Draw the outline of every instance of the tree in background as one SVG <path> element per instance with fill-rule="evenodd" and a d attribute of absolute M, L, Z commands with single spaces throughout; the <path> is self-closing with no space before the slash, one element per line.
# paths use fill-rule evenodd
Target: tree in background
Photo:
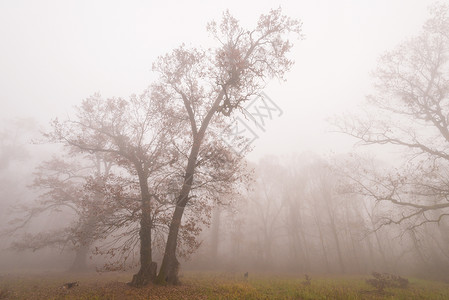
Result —
<path fill-rule="evenodd" d="M 372 262 L 367 252 L 366 240 L 362 238 L 366 228 L 362 205 L 357 205 L 361 200 L 353 195 L 343 194 L 340 190 L 344 180 L 339 178 L 339 173 L 335 172 L 329 162 L 315 155 L 304 155 L 280 158 L 271 156 L 261 159 L 255 167 L 253 189 L 242 194 L 243 201 L 236 203 L 228 218 L 221 218 L 220 235 L 220 250 L 219 255 L 224 265 L 236 270 L 249 270 L 309 272 L 341 272 L 346 271 L 361 272 L 363 261 Z M 211 239 L 216 238 L 211 234 Z"/>
<path fill-rule="evenodd" d="M 16 213 L 20 216 L 11 222 L 11 230 L 17 233 L 24 230 L 27 232 L 20 240 L 13 242 L 12 248 L 18 250 L 30 250 L 35 251 L 47 247 L 57 247 L 67 250 L 74 250 L 76 254 L 74 261 L 70 269 L 74 271 L 82 271 L 87 269 L 87 258 L 89 254 L 89 250 L 94 241 L 102 237 L 104 233 L 100 224 L 111 212 L 112 208 L 110 204 L 106 202 L 104 196 L 98 192 L 89 188 L 96 181 L 98 185 L 108 177 L 112 163 L 98 154 L 81 156 L 72 153 L 64 157 L 54 158 L 39 165 L 35 173 L 35 177 L 32 187 L 41 192 L 39 200 L 30 205 L 21 205 Z M 27 230 L 38 217 L 48 213 L 64 213 L 71 222 L 62 225 L 60 229 L 31 234 Z"/>
<path fill-rule="evenodd" d="M 249 205 L 257 216 L 251 222 L 256 229 L 254 233 L 257 237 L 257 241 L 255 249 L 255 253 L 259 258 L 263 266 L 271 266 L 273 261 L 273 256 L 274 244 L 279 236 L 280 228 L 283 224 L 279 222 L 282 217 L 282 212 L 285 208 L 285 200 L 282 192 L 284 187 L 282 183 L 285 179 L 285 169 L 281 166 L 275 157 L 267 157 L 261 161 L 255 170 L 255 174 L 254 191 L 248 196 Z M 294 218 L 301 218 L 297 214 Z"/>
<path fill-rule="evenodd" d="M 201 164 L 201 152 L 209 142 L 213 144 L 212 135 L 220 133 L 212 129 L 223 127 L 218 125 L 223 116 L 229 116 L 236 110 L 242 109 L 242 105 L 250 98 L 259 94 L 265 85 L 267 80 L 274 77 L 281 79 L 294 63 L 286 57 L 292 46 L 286 37 L 291 33 L 300 34 L 301 23 L 281 14 L 281 10 L 277 9 L 261 16 L 255 29 L 249 30 L 242 28 L 236 19 L 226 12 L 219 26 L 214 21 L 208 25 L 208 29 L 220 46 L 214 50 L 187 49 L 183 46 L 160 58 L 154 66 L 154 70 L 160 73 L 160 81 L 153 86 L 160 98 L 166 99 L 178 113 L 180 118 L 186 120 L 191 126 L 185 129 L 187 156 L 183 172 L 182 185 L 177 193 L 176 206 L 171 222 L 163 260 L 158 276 L 158 282 L 176 284 L 178 280 L 179 263 L 176 258 L 179 229 L 186 206 L 195 201 L 191 196 L 192 186 L 201 183 L 199 168 Z M 241 157 L 233 155 L 232 149 L 221 148 L 219 152 L 211 151 L 222 160 L 221 165 L 214 165 L 228 172 L 230 170 L 224 166 L 231 166 L 239 161 Z M 222 182 L 233 182 L 240 177 L 222 173 Z"/>
<path fill-rule="evenodd" d="M 377 228 L 383 218 L 398 209 L 393 205 L 386 207 L 354 189 L 354 182 L 342 170 L 344 165 L 356 179 L 359 165 L 369 168 L 373 165 L 356 156 L 346 155 L 335 156 L 327 160 L 316 155 L 304 154 L 290 157 L 268 157 L 260 160 L 255 169 L 253 189 L 242 194 L 242 200 L 234 205 L 231 212 L 222 208 L 221 213 L 227 217 L 211 220 L 218 223 L 218 229 L 220 238 L 218 256 L 222 267 L 234 272 L 277 271 L 281 272 L 287 270 L 299 273 L 315 272 L 320 273 L 369 273 L 373 271 L 432 276 L 446 276 L 449 264 L 447 260 L 447 223 L 443 219 L 438 227 L 430 223 L 405 232 L 406 224 Z M 192 259 L 199 264 L 206 261 L 204 257 L 213 246 L 216 232 L 214 227 L 208 234 L 202 253 Z M 378 162 L 373 162 L 377 167 L 383 166 Z"/>
<path fill-rule="evenodd" d="M 371 110 L 367 118 L 348 118 L 337 123 L 339 130 L 358 139 L 362 145 L 395 145 L 409 155 L 404 164 L 386 174 L 363 168 L 360 172 L 357 181 L 360 192 L 374 199 L 380 204 L 391 205 L 395 207 L 394 213 L 384 217 L 379 225 L 398 224 L 406 224 L 408 229 L 413 229 L 427 223 L 439 223 L 449 215 L 449 191 L 447 177 L 449 167 L 449 74 L 447 70 L 449 66 L 449 6 L 441 4 L 437 4 L 431 7 L 431 18 L 424 24 L 422 32 L 417 36 L 406 41 L 393 50 L 381 56 L 378 67 L 374 73 L 376 93 L 368 98 L 367 108 Z"/>

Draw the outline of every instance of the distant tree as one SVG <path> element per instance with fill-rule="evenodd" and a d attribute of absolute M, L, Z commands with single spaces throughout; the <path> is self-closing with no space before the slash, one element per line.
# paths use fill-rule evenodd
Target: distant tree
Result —
<path fill-rule="evenodd" d="M 11 223 L 11 230 L 17 234 L 22 231 L 26 232 L 21 238 L 12 243 L 12 248 L 18 250 L 25 250 L 29 249 L 35 251 L 47 247 L 58 247 L 62 249 L 75 251 L 76 256 L 71 267 L 71 271 L 81 271 L 87 269 L 87 259 L 92 243 L 103 235 L 100 224 L 110 212 L 112 208 L 106 201 L 104 195 L 89 188 L 93 182 L 106 181 L 113 163 L 98 155 L 87 155 L 83 157 L 73 154 L 66 157 L 53 158 L 40 164 L 35 173 L 35 177 L 32 187 L 41 193 L 38 200 L 31 204 L 17 206 L 17 216 Z M 64 213 L 70 221 L 61 228 L 51 230 L 47 232 L 29 233 L 27 229 L 38 218 L 47 213 Z"/>
<path fill-rule="evenodd" d="M 267 268 L 273 267 L 273 254 L 275 242 L 280 236 L 280 221 L 283 217 L 282 212 L 285 208 L 285 199 L 283 199 L 283 183 L 285 179 L 285 169 L 275 157 L 268 157 L 260 160 L 255 170 L 255 181 L 253 185 L 255 191 L 248 195 L 250 206 L 254 211 L 255 217 L 250 223 L 258 229 L 255 234 L 257 237 L 257 248 L 256 252 L 260 255 L 258 263 Z"/>
<path fill-rule="evenodd" d="M 346 118 L 336 123 L 341 131 L 354 137 L 363 145 L 396 145 L 410 155 L 404 165 L 390 172 L 374 172 L 363 166 L 358 175 L 350 170 L 360 192 L 374 199 L 379 203 L 383 203 L 395 206 L 397 214 L 385 215 L 379 225 L 396 224 L 406 224 L 407 228 L 412 229 L 427 223 L 440 223 L 443 218 L 449 216 L 449 191 L 447 179 L 449 168 L 449 75 L 449 6 L 442 4 L 437 4 L 431 7 L 431 18 L 424 24 L 422 32 L 417 36 L 406 41 L 393 50 L 381 56 L 378 68 L 374 73 L 376 93 L 368 98 L 367 108 L 371 109 L 367 118 Z"/>
<path fill-rule="evenodd" d="M 22 120 L 18 119 L 14 120 L 5 120 L 0 120 L 0 197 L 2 200 L 0 204 L 0 217 L 2 220 L 6 220 L 8 211 L 7 207 L 17 201 L 17 198 L 24 193 L 24 188 L 19 188 L 15 189 L 16 183 L 20 181 L 22 184 L 26 182 L 22 176 L 29 172 L 21 172 L 24 168 L 18 168 L 21 162 L 29 163 L 30 157 L 29 148 L 27 144 L 27 138 L 30 138 L 35 128 L 34 120 Z M 0 226 L 3 227 L 1 220 L 0 222 Z"/>
<path fill-rule="evenodd" d="M 6 169 L 11 162 L 23 160 L 30 157 L 26 146 L 29 141 L 24 140 L 24 136 L 29 135 L 30 132 L 35 130 L 36 125 L 34 120 L 30 119 L 15 119 L 2 122 L 0 132 L 0 171 Z"/>
<path fill-rule="evenodd" d="M 255 29 L 249 30 L 242 28 L 236 19 L 226 12 L 219 26 L 214 21 L 208 25 L 208 30 L 220 45 L 215 50 L 187 49 L 183 46 L 160 58 L 154 66 L 154 70 L 160 73 L 160 81 L 153 86 L 159 97 L 168 100 L 181 119 L 186 119 L 190 126 L 185 128 L 187 157 L 183 173 L 182 184 L 177 192 L 176 207 L 172 218 L 163 260 L 158 276 L 158 283 L 178 283 L 177 271 L 179 266 L 176 256 L 179 230 L 186 205 L 195 201 L 191 196 L 192 186 L 202 184 L 198 174 L 208 174 L 200 171 L 201 161 L 201 154 L 208 145 L 214 145 L 212 138 L 220 132 L 218 124 L 222 116 L 229 116 L 236 110 L 242 109 L 243 104 L 252 97 L 258 95 L 266 84 L 267 79 L 274 77 L 282 79 L 294 62 L 285 57 L 293 45 L 285 38 L 290 33 L 300 33 L 301 23 L 281 14 L 281 10 L 277 9 L 261 16 Z M 234 182 L 238 177 L 229 172 L 233 167 L 226 167 L 238 162 L 241 158 L 233 155 L 232 149 L 221 147 L 219 152 L 211 151 L 216 157 L 221 157 L 217 164 L 210 165 L 214 168 L 221 168 L 223 172 L 220 182 Z"/>

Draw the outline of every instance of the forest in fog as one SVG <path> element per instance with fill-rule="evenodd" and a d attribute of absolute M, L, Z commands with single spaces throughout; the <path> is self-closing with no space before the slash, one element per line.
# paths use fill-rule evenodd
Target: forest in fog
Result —
<path fill-rule="evenodd" d="M 196 260 L 203 262 L 203 266 L 217 266 L 227 269 L 246 270 L 244 269 L 286 271 L 300 273 L 365 274 L 377 270 L 393 273 L 410 274 L 443 278 L 447 274 L 448 222 L 433 223 L 415 227 L 420 221 L 394 225 L 390 225 L 390 220 L 399 220 L 403 213 L 389 203 L 379 204 L 368 197 L 354 191 L 353 183 L 345 176 L 346 172 L 355 172 L 363 160 L 367 167 L 374 164 L 359 157 L 343 156 L 335 157 L 328 161 L 310 153 L 285 158 L 265 157 L 255 166 L 256 177 L 252 192 L 247 193 L 237 204 L 235 208 L 223 209 L 217 208 L 213 214 L 210 227 L 204 234 L 204 245 L 195 256 L 192 266 L 196 265 Z M 351 167 L 342 171 L 337 168 L 341 166 Z M 437 215 L 430 213 L 429 218 Z"/>
<path fill-rule="evenodd" d="M 312 92 L 328 98 L 333 83 L 325 80 L 325 73 L 333 66 L 325 63 L 320 77 L 312 67 L 306 76 L 300 74 L 305 53 L 297 52 L 314 34 L 307 32 L 307 19 L 280 7 L 266 10 L 249 25 L 228 9 L 203 27 L 209 39 L 161 47 L 151 63 L 152 80 L 125 96 L 95 91 L 69 103 L 58 100 L 64 112 L 50 116 L 1 116 L 0 126 L 0 274 L 19 272 L 125 272 L 130 286 L 139 288 L 149 285 L 179 285 L 187 271 L 238 273 L 247 283 L 252 274 L 368 275 L 375 272 L 445 281 L 449 279 L 449 5 L 444 3 L 428 4 L 425 18 L 405 36 L 385 45 L 375 54 L 377 60 L 354 78 L 369 75 L 369 84 L 352 84 L 365 96 L 355 99 L 356 105 L 338 101 L 338 97 L 322 102 L 301 96 L 297 86 L 310 86 Z M 318 119 L 326 122 L 325 151 L 314 149 L 319 130 Z M 350 70 L 337 70 L 334 80 L 350 81 Z M 307 111 L 308 104 L 320 113 L 315 116 Z M 302 286 L 311 285 L 308 275 Z M 376 291 L 384 295 L 383 286 Z"/>

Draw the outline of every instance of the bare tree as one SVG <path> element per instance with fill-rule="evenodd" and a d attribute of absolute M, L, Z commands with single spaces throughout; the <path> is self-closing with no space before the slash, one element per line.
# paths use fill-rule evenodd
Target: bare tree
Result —
<path fill-rule="evenodd" d="M 74 250 L 76 254 L 71 270 L 81 271 L 87 268 L 87 258 L 89 249 L 94 241 L 100 237 L 100 222 L 104 217 L 99 214 L 105 214 L 109 211 L 104 206 L 100 211 L 97 207 L 105 205 L 104 197 L 97 192 L 89 189 L 90 182 L 97 181 L 103 181 L 108 175 L 113 162 L 105 160 L 99 155 L 89 155 L 82 157 L 73 154 L 68 157 L 51 159 L 40 164 L 35 173 L 35 177 L 32 187 L 41 193 L 38 200 L 31 205 L 23 205 L 16 207 L 17 213 L 16 217 L 11 223 L 10 232 L 18 233 L 23 230 L 27 232 L 21 239 L 14 242 L 12 248 L 18 250 L 25 250 L 29 249 L 34 251 L 46 247 L 59 247 L 66 250 Z M 67 213 L 67 219 L 72 221 L 58 229 L 34 234 L 28 233 L 27 228 L 36 218 L 48 212 L 52 213 Z"/>
<path fill-rule="evenodd" d="M 164 256 L 158 278 L 158 283 L 178 283 L 177 271 L 179 266 L 176 256 L 178 233 L 185 207 L 192 199 L 190 194 L 193 186 L 198 180 L 198 166 L 201 150 L 214 132 L 213 128 L 220 120 L 220 116 L 229 116 L 251 97 L 259 94 L 269 78 L 273 77 L 282 78 L 290 68 L 293 62 L 286 57 L 292 45 L 285 37 L 290 33 L 300 33 L 300 23 L 282 15 L 278 9 L 261 16 L 255 29 L 247 30 L 241 27 L 236 19 L 226 12 L 220 25 L 213 22 L 208 25 L 209 30 L 220 46 L 213 51 L 198 49 L 187 49 L 183 46 L 164 56 L 154 65 L 154 69 L 160 73 L 160 81 L 153 86 L 160 98 L 166 99 L 172 103 L 175 111 L 180 111 L 180 118 L 186 119 L 190 126 L 187 131 L 189 138 L 187 142 L 188 150 L 182 186 L 178 192 L 175 209 L 171 223 Z M 224 148 L 219 155 L 229 162 L 223 166 L 238 162 L 242 158 L 237 156 L 231 159 L 232 149 L 224 156 Z M 236 178 L 224 175 L 225 181 L 233 182 Z"/>
<path fill-rule="evenodd" d="M 431 18 L 424 24 L 422 32 L 417 36 L 406 41 L 393 50 L 386 53 L 380 58 L 379 66 L 373 75 L 376 81 L 376 93 L 368 98 L 367 107 L 372 110 L 366 118 L 349 117 L 336 123 L 340 130 L 358 139 L 360 144 L 369 145 L 393 145 L 403 149 L 409 156 L 404 165 L 388 174 L 362 171 L 359 178 L 353 177 L 357 182 L 361 192 L 379 202 L 386 202 L 396 207 L 397 214 L 383 218 L 381 226 L 388 224 L 407 224 L 409 230 L 427 223 L 439 223 L 445 217 L 449 216 L 449 187 L 447 176 L 449 169 L 449 73 L 447 69 L 449 65 L 449 18 L 447 5 L 437 4 L 431 7 Z"/>
<path fill-rule="evenodd" d="M 304 165 L 308 159 L 308 157 L 293 157 L 291 162 L 287 163 L 284 162 L 284 166 L 286 175 L 282 179 L 285 185 L 282 192 L 284 198 L 286 209 L 285 224 L 287 231 L 287 235 L 293 256 L 292 260 L 293 260 L 301 272 L 310 272 L 311 268 L 310 255 L 310 246 L 308 242 L 306 223 L 307 224 L 306 212 L 310 209 L 315 209 L 315 206 L 308 206 L 306 193 L 307 189 L 308 177 Z M 321 230 L 320 232 L 320 236 L 322 239 Z M 327 264 L 327 256 L 325 260 Z"/>
<path fill-rule="evenodd" d="M 157 203 L 169 203 L 167 193 L 157 194 L 158 187 L 171 173 L 170 165 L 177 160 L 176 152 L 170 146 L 178 129 L 176 123 L 165 115 L 163 119 L 164 102 L 153 101 L 149 96 L 149 91 L 139 96 L 132 96 L 129 101 L 120 98 L 102 99 L 98 94 L 83 101 L 81 106 L 77 107 L 78 112 L 75 119 L 69 119 L 62 122 L 55 120 L 53 124 L 53 130 L 48 136 L 51 140 L 61 142 L 87 153 L 102 153 L 107 154 L 132 177 L 138 178 L 138 186 L 140 202 L 139 213 L 140 228 L 139 232 L 140 250 L 140 271 L 133 277 L 132 285 L 141 286 L 152 280 L 156 272 L 156 263 L 152 262 L 152 229 L 154 220 L 152 215 L 157 207 Z"/>
<path fill-rule="evenodd" d="M 282 182 L 284 169 L 273 157 L 269 157 L 260 161 L 256 169 L 256 181 L 254 185 L 254 191 L 249 195 L 250 205 L 255 217 L 251 222 L 257 229 L 256 233 L 261 262 L 264 267 L 273 267 L 273 254 L 275 247 L 276 240 L 281 236 L 280 232 L 282 213 L 285 204 L 283 199 L 282 186 L 279 182 Z"/>

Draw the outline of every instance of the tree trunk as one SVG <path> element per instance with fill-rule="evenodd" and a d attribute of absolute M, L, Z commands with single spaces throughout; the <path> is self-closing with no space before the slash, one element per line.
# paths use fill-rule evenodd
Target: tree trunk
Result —
<path fill-rule="evenodd" d="M 189 196 L 193 182 L 193 178 L 198 155 L 201 143 L 201 139 L 196 139 L 192 147 L 189 157 L 184 178 L 184 182 L 178 198 L 177 203 L 171 222 L 162 264 L 156 281 L 159 284 L 163 284 L 167 283 L 172 284 L 179 284 L 178 274 L 179 268 L 179 263 L 176 257 L 177 240 L 184 210 L 189 198 Z"/>
<path fill-rule="evenodd" d="M 218 255 L 219 241 L 220 223 L 221 215 L 221 211 L 219 207 L 216 207 L 214 210 L 212 227 L 211 234 L 210 256 L 210 263 L 212 264 L 216 264 L 217 262 Z"/>
<path fill-rule="evenodd" d="M 414 230 L 410 230 L 409 233 L 410 236 L 413 242 L 413 248 L 415 252 L 419 258 L 422 264 L 424 265 L 428 264 L 428 262 L 420 247 L 418 239 Z"/>
<path fill-rule="evenodd" d="M 132 280 L 129 284 L 136 287 L 140 287 L 155 281 L 157 269 L 157 264 L 152 261 L 151 228 L 152 230 L 151 209 L 150 197 L 147 180 L 147 177 L 141 168 L 135 166 L 138 171 L 142 199 L 141 206 L 141 215 L 139 236 L 140 238 L 140 269 L 138 273 L 134 275 Z"/>
<path fill-rule="evenodd" d="M 375 254 L 371 240 L 371 236 L 368 236 L 364 239 L 366 240 L 366 244 L 368 248 L 369 254 L 368 258 L 365 258 L 365 270 L 373 270 L 373 266 L 376 265 L 376 258 Z"/>
<path fill-rule="evenodd" d="M 299 271 L 304 272 L 310 272 L 310 260 L 308 247 L 307 243 L 307 239 L 305 235 L 303 223 L 302 208 L 299 202 L 299 198 L 295 200 L 289 199 L 289 218 L 290 222 L 289 229 L 289 236 L 291 236 L 291 243 L 293 243 L 293 248 L 295 252 L 295 262 L 298 262 Z"/>
<path fill-rule="evenodd" d="M 358 273 L 359 272 L 361 271 L 357 248 L 355 244 L 354 236 L 351 230 L 351 226 L 347 226 L 350 224 L 346 223 L 345 225 L 346 229 L 346 232 L 350 240 L 353 254 L 353 260 L 355 263 L 355 267 Z M 356 217 L 351 213 L 350 208 L 346 204 L 345 211 L 345 220 L 356 220 Z"/>
<path fill-rule="evenodd" d="M 156 274 L 157 264 L 152 261 L 151 236 L 151 217 L 149 209 L 147 207 L 147 202 L 143 202 L 142 209 L 142 215 L 140 223 L 141 228 L 139 232 L 140 240 L 140 269 L 138 273 L 134 275 L 130 285 L 137 287 L 140 287 L 154 281 Z"/>
<path fill-rule="evenodd" d="M 340 244 L 340 240 L 338 236 L 337 230 L 334 219 L 332 217 L 331 222 L 331 231 L 335 240 L 337 251 L 338 259 L 340 267 L 340 271 L 344 273 L 346 272 L 345 263 L 344 265 L 343 259 L 342 252 Z"/>
<path fill-rule="evenodd" d="M 97 225 L 97 221 L 95 217 L 89 216 L 86 222 L 82 226 L 82 230 L 80 231 L 81 237 L 80 235 L 79 246 L 76 250 L 75 258 L 72 265 L 69 270 L 70 271 L 78 272 L 87 270 L 87 258 L 89 251 L 90 247 L 93 242 L 93 234 L 94 230 Z"/>
<path fill-rule="evenodd" d="M 320 241 L 321 246 L 325 262 L 326 269 L 327 273 L 330 273 L 331 271 L 327 250 L 326 248 L 322 230 L 321 223 L 315 211 L 314 216 L 315 222 L 318 228 Z"/>
<path fill-rule="evenodd" d="M 382 244 L 381 239 L 380 239 L 378 234 L 378 230 L 374 230 L 374 234 L 378 249 L 378 250 L 381 255 L 382 260 L 384 269 L 385 268 L 389 268 L 390 266 L 385 255 Z M 375 221 L 373 216 L 373 212 L 370 213 L 367 206 L 365 202 L 363 202 L 364 207 L 369 218 L 371 225 L 372 228 L 376 228 L 376 226 Z"/>
<path fill-rule="evenodd" d="M 337 251 L 337 255 L 341 273 L 345 273 L 346 271 L 345 265 L 343 261 L 342 252 L 340 244 L 340 239 L 339 239 L 337 227 L 335 221 L 335 214 L 334 216 L 335 210 L 331 209 L 330 204 L 327 202 L 330 201 L 331 197 L 330 196 L 326 198 L 325 202 L 327 207 L 328 216 L 330 220 L 330 226 L 331 232 L 335 241 L 335 243 Z"/>
<path fill-rule="evenodd" d="M 300 246 L 302 250 L 304 258 L 304 267 L 306 272 L 310 272 L 311 270 L 310 259 L 309 250 L 307 242 L 307 239 L 305 235 L 303 223 L 301 220 L 300 224 L 300 228 L 301 228 L 299 232 L 300 236 L 300 240 L 299 238 L 297 239 L 301 241 L 300 242 Z"/>
<path fill-rule="evenodd" d="M 87 270 L 87 257 L 89 249 L 89 245 L 81 245 L 76 249 L 76 253 L 75 258 L 72 265 L 69 270 L 69 271 L 74 272 L 82 272 Z"/>
<path fill-rule="evenodd" d="M 176 257 L 177 238 L 178 238 L 179 229 L 183 215 L 184 207 L 180 206 L 176 206 L 170 226 L 169 233 L 167 240 L 166 248 L 161 266 L 156 282 L 159 284 L 179 284 L 178 272 L 179 270 L 179 263 Z"/>

